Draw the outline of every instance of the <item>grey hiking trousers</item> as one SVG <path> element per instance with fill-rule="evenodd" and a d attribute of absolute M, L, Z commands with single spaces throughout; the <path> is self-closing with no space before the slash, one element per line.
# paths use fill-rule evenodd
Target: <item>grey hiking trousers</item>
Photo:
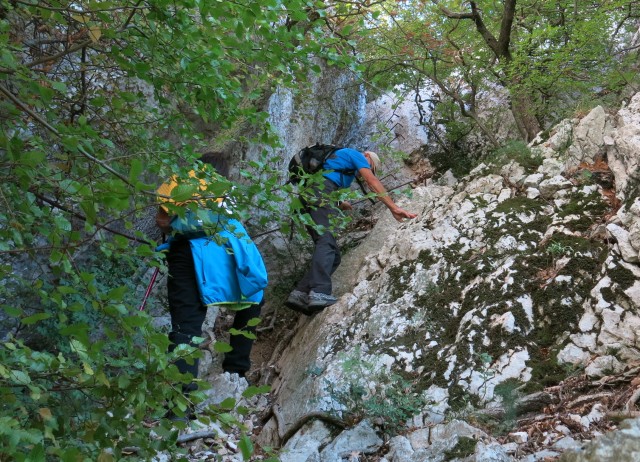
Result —
<path fill-rule="evenodd" d="M 309 227 L 307 229 L 313 240 L 315 245 L 310 267 L 302 279 L 298 283 L 295 289 L 307 293 L 311 291 L 327 294 L 332 294 L 332 287 L 331 276 L 338 267 L 341 261 L 341 255 L 334 235 L 327 230 L 322 234 L 318 234 L 313 228 Z M 322 204 L 322 197 L 340 188 L 330 179 L 325 178 L 323 191 L 316 190 L 316 200 L 307 206 L 304 211 L 309 214 L 315 223 L 328 228 L 332 219 L 338 215 L 338 211 L 329 204 Z"/>

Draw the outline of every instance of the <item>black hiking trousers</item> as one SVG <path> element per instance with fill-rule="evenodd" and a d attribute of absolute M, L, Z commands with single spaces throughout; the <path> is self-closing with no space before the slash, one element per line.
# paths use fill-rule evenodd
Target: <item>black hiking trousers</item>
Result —
<path fill-rule="evenodd" d="M 197 284 L 195 269 L 189 241 L 177 239 L 171 242 L 167 258 L 169 270 L 168 287 L 168 297 L 172 328 L 169 337 L 171 344 L 169 348 L 172 352 L 178 344 L 186 344 L 197 347 L 192 338 L 202 336 L 202 325 L 205 319 L 207 309 L 201 300 Z M 226 353 L 222 366 L 224 371 L 238 374 L 242 376 L 250 369 L 250 353 L 254 341 L 242 335 L 231 335 L 230 344 L 232 351 Z M 234 317 L 233 328 L 244 331 L 255 332 L 255 327 L 247 327 L 247 322 L 251 319 L 259 316 L 264 300 L 260 303 L 236 312 Z M 196 378 L 198 374 L 198 359 L 189 364 L 184 360 L 177 360 L 176 365 L 180 373 L 189 373 Z M 195 390 L 195 383 L 185 387 L 185 391 Z"/>
<path fill-rule="evenodd" d="M 327 202 L 325 196 L 339 189 L 338 185 L 326 177 L 324 183 L 324 190 L 315 190 L 316 197 L 313 203 L 306 205 L 304 211 L 309 213 L 315 224 L 324 226 L 327 230 L 322 234 L 318 234 L 312 227 L 306 227 L 315 245 L 310 267 L 306 273 L 296 286 L 296 290 L 306 293 L 312 291 L 327 294 L 332 294 L 332 285 L 331 276 L 338 267 L 341 261 L 341 254 L 335 236 L 328 230 L 331 222 L 338 214 L 337 209 Z"/>

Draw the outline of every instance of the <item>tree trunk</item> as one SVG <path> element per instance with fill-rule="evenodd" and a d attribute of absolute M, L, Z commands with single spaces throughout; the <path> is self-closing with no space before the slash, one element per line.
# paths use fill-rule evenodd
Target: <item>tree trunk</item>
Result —
<path fill-rule="evenodd" d="M 534 139 L 537 134 L 542 130 L 536 117 L 530 97 L 520 94 L 516 94 L 512 91 L 511 93 L 512 107 L 511 109 L 515 119 L 518 128 L 522 136 L 529 142 Z"/>

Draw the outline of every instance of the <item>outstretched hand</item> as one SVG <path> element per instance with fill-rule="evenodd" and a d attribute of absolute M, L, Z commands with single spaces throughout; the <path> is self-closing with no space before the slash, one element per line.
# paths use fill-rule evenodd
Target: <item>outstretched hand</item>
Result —
<path fill-rule="evenodd" d="M 393 216 L 397 221 L 402 222 L 404 218 L 411 219 L 416 218 L 417 214 L 410 212 L 400 208 L 399 208 L 395 210 L 391 210 L 391 212 Z"/>

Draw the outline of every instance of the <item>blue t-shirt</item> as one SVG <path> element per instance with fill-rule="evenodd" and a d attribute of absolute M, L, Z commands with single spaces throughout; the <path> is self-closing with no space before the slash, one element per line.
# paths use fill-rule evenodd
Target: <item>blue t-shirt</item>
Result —
<path fill-rule="evenodd" d="M 333 172 L 323 174 L 323 176 L 330 179 L 341 188 L 349 188 L 355 177 L 355 173 L 362 168 L 370 168 L 369 162 L 361 152 L 350 148 L 342 148 L 337 151 L 325 161 L 323 169 L 328 170 L 336 170 Z M 338 171 L 339 170 L 354 172 L 351 175 Z"/>

